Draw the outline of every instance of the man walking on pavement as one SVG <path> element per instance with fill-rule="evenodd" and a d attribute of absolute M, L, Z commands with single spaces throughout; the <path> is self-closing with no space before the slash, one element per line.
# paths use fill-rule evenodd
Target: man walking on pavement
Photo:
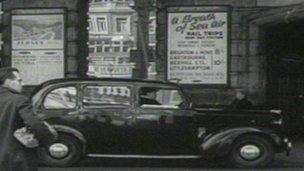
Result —
<path fill-rule="evenodd" d="M 16 68 L 6 67 L 4 68 L 0 68 L 0 171 L 33 171 L 38 170 L 37 161 L 35 158 L 35 154 L 36 154 L 34 149 L 27 148 L 20 143 L 13 135 L 15 130 L 22 127 L 28 127 L 30 131 L 34 133 L 35 137 L 39 140 L 40 145 L 51 143 L 55 141 L 56 137 L 48 128 L 35 114 L 32 108 L 30 100 L 26 97 L 20 94 L 22 91 L 22 80 L 20 77 L 19 72 Z"/>

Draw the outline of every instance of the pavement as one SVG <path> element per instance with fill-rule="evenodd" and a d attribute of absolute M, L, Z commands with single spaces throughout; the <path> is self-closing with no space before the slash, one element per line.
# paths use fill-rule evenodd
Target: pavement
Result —
<path fill-rule="evenodd" d="M 273 163 L 269 167 L 260 169 L 238 169 L 220 166 L 218 165 L 220 161 L 214 161 L 190 160 L 184 160 L 180 159 L 176 160 L 156 160 L 148 159 L 150 160 L 136 159 L 110 159 L 90 158 L 86 158 L 80 162 L 77 166 L 65 168 L 60 168 L 40 167 L 38 171 L 98 171 L 103 170 L 110 171 L 125 170 L 144 171 L 159 170 L 190 171 L 194 170 L 213 171 L 219 170 L 226 171 L 238 170 L 243 171 L 261 170 L 270 171 L 268 170 L 283 171 L 289 170 L 298 171 L 304 171 L 304 139 L 302 140 L 298 140 L 292 143 L 294 146 L 292 151 L 288 157 L 285 153 L 277 154 Z"/>

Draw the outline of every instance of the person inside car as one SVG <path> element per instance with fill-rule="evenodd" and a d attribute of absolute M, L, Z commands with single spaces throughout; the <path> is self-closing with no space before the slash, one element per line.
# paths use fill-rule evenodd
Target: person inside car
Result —
<path fill-rule="evenodd" d="M 243 90 L 237 90 L 236 92 L 236 96 L 232 103 L 231 103 L 230 107 L 235 110 L 245 110 L 252 109 L 252 104 L 247 98 L 247 92 Z"/>
<path fill-rule="evenodd" d="M 157 94 L 157 90 L 152 88 L 144 88 L 141 90 L 140 97 L 140 101 L 141 105 L 162 105 L 156 100 Z"/>

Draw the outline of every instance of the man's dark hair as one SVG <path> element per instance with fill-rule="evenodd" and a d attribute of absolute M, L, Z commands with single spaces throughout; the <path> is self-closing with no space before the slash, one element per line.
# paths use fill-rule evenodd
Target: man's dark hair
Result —
<path fill-rule="evenodd" d="M 3 85 L 6 79 L 14 79 L 15 77 L 16 76 L 12 73 L 14 72 L 18 72 L 20 71 L 16 68 L 10 67 L 2 67 L 4 68 L 0 68 L 0 85 Z"/>

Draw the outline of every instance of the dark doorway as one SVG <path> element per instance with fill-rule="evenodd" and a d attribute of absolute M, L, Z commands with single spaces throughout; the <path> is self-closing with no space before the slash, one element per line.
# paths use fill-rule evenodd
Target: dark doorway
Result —
<path fill-rule="evenodd" d="M 296 22 L 280 24 L 272 26 L 265 27 L 262 37 L 263 41 L 263 49 L 267 62 L 267 103 L 273 107 L 285 108 L 291 105 L 295 97 L 304 92 L 304 87 L 304 21 L 298 21 Z"/>

